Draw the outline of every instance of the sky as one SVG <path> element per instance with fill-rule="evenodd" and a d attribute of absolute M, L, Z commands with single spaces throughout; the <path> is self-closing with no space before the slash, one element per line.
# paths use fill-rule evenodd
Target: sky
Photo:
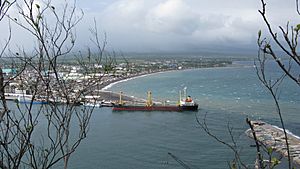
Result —
<path fill-rule="evenodd" d="M 258 30 L 263 30 L 263 35 L 268 35 L 265 25 L 257 10 L 261 8 L 261 0 L 155 0 L 77 0 L 77 8 L 83 10 L 84 14 L 84 19 L 76 26 L 77 36 L 76 47 L 80 49 L 90 45 L 89 40 L 91 36 L 89 30 L 93 25 L 93 20 L 96 20 L 100 35 L 107 33 L 108 50 L 127 52 L 195 52 L 220 50 L 221 51 L 232 51 L 257 50 L 256 42 Z M 280 25 L 286 25 L 288 20 L 292 26 L 300 23 L 299 16 L 297 16 L 295 8 L 295 0 L 269 0 L 267 3 L 267 15 L 275 29 Z M 13 24 L 13 39 L 10 46 L 20 46 L 29 49 L 36 43 L 22 29 Z M 0 48 L 7 36 L 7 23 L 4 19 L 0 24 Z M 11 15 L 16 14 L 15 9 L 11 9 Z M 60 0 L 52 0 L 59 2 L 63 2 Z"/>

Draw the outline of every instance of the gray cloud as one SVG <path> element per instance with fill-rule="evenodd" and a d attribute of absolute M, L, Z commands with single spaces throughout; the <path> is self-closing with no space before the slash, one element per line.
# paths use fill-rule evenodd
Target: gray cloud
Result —
<path fill-rule="evenodd" d="M 255 40 L 259 29 L 265 29 L 265 26 L 257 10 L 260 8 L 260 0 L 215 0 L 211 1 L 203 0 L 105 0 L 100 2 L 91 0 L 79 1 L 77 6 L 85 11 L 85 17 L 77 29 L 78 42 L 78 46 L 85 46 L 89 40 L 88 29 L 93 25 L 93 18 L 96 19 L 100 30 L 107 32 L 109 45 L 110 49 L 125 51 L 165 51 L 190 50 L 190 46 L 195 50 L 199 45 L 199 49 L 213 46 L 226 47 L 234 46 L 235 48 L 239 46 L 255 46 Z M 270 19 L 274 24 L 286 24 L 287 19 L 294 24 L 300 23 L 299 19 L 295 13 L 295 7 L 293 1 L 287 2 L 280 0 L 274 0 L 267 5 Z"/>
<path fill-rule="evenodd" d="M 100 13 L 101 18 L 99 20 L 103 29 L 107 31 L 112 38 L 113 45 L 124 49 L 124 45 L 118 43 L 118 37 L 114 37 L 117 35 L 128 39 L 126 46 L 127 50 L 135 50 L 135 45 L 146 44 L 142 48 L 150 50 L 150 49 L 159 50 L 163 47 L 167 50 L 177 49 L 184 46 L 183 44 L 205 45 L 209 46 L 209 44 L 220 45 L 230 42 L 243 43 L 250 43 L 257 31 L 259 22 L 256 22 L 259 18 L 255 8 L 237 9 L 230 10 L 227 8 L 223 9 L 222 6 L 212 8 L 208 6 L 215 3 L 204 2 L 202 3 L 196 3 L 197 1 L 171 0 L 158 0 L 150 2 L 145 0 L 123 0 L 115 2 Z"/>

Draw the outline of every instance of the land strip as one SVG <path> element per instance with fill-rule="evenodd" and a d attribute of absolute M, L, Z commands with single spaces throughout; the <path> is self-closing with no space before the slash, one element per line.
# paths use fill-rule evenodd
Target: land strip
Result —
<path fill-rule="evenodd" d="M 255 132 L 257 138 L 260 143 L 267 147 L 272 149 L 286 157 L 288 156 L 287 149 L 285 141 L 285 136 L 283 130 L 275 126 L 266 123 L 262 121 L 251 121 L 251 123 Z M 288 133 L 288 139 L 290 151 L 290 155 L 292 160 L 296 165 L 300 165 L 300 138 L 295 136 L 290 133 Z M 253 135 L 251 129 L 246 130 L 246 135 L 252 138 L 253 138 Z"/>

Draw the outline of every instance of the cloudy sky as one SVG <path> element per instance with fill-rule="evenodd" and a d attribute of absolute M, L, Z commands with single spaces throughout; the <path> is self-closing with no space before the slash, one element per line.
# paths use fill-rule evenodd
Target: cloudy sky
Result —
<path fill-rule="evenodd" d="M 256 44 L 257 33 L 259 29 L 265 30 L 265 26 L 257 10 L 261 8 L 260 0 L 157 0 L 77 0 L 77 6 L 84 11 L 84 18 L 77 28 L 77 47 L 86 46 L 90 36 L 88 30 L 93 24 L 93 18 L 97 21 L 99 32 L 107 32 L 108 48 L 118 51 L 129 52 L 175 52 L 220 50 L 219 49 L 231 50 L 256 49 Z M 300 22 L 296 13 L 294 0 L 273 0 L 267 3 L 267 10 L 270 21 L 275 25 L 285 25 L 288 20 L 294 25 Z M 30 47 L 33 42 L 18 28 L 14 28 L 14 43 L 20 46 Z M 0 24 L 0 42 L 6 35 L 7 23 L 3 20 Z"/>

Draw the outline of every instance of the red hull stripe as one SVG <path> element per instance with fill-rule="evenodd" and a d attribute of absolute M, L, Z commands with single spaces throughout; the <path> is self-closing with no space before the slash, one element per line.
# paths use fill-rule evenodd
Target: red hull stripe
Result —
<path fill-rule="evenodd" d="M 194 111 L 198 109 L 198 106 L 188 106 L 184 107 L 176 106 L 155 106 L 151 107 L 139 106 L 115 106 L 117 107 L 113 107 L 113 111 Z"/>

